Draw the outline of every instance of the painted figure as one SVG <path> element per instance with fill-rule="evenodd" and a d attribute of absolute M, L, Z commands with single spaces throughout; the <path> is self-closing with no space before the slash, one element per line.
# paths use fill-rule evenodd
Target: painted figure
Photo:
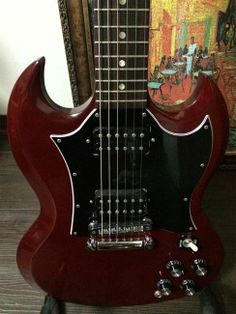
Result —
<path fill-rule="evenodd" d="M 190 44 L 188 48 L 188 53 L 183 57 L 186 57 L 187 61 L 186 73 L 187 75 L 191 74 L 192 70 L 193 62 L 194 55 L 196 54 L 197 47 L 197 43 L 196 45 L 195 40 L 193 36 L 192 36 L 190 40 Z"/>

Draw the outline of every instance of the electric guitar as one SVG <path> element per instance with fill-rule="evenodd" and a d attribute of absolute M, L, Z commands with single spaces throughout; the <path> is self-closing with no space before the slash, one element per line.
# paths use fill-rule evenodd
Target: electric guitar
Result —
<path fill-rule="evenodd" d="M 16 83 L 9 102 L 8 129 L 12 151 L 19 166 L 37 195 L 41 208 L 39 216 L 20 242 L 17 254 L 17 262 L 23 276 L 32 285 L 61 300 L 70 300 L 86 304 L 117 306 L 150 303 L 193 295 L 214 280 L 220 271 L 223 259 L 223 248 L 220 240 L 210 225 L 201 208 L 201 201 L 208 182 L 224 153 L 227 139 L 228 119 L 224 101 L 217 87 L 209 77 L 199 74 L 197 86 L 179 111 L 169 112 L 159 108 L 164 106 L 150 98 L 147 86 L 148 67 L 149 1 L 114 0 L 110 1 L 94 1 L 93 16 L 94 55 L 96 79 L 94 95 L 82 107 L 65 109 L 56 105 L 47 95 L 43 81 L 44 69 L 44 58 L 33 63 L 25 70 Z"/>

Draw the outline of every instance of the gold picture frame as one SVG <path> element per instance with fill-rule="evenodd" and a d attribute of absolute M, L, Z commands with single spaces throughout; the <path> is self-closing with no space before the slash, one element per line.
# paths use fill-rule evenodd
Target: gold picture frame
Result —
<path fill-rule="evenodd" d="M 94 74 L 91 34 L 90 29 L 89 14 L 88 1 L 80 0 L 58 0 L 58 3 L 61 21 L 63 35 L 66 55 L 70 80 L 73 102 L 75 107 L 84 103 L 91 95 L 93 90 Z"/>

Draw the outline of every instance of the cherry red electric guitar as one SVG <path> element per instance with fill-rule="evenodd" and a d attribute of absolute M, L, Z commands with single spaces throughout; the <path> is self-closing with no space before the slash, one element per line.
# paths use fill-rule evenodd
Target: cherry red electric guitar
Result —
<path fill-rule="evenodd" d="M 41 208 L 40 215 L 21 241 L 17 253 L 18 265 L 25 279 L 31 284 L 59 299 L 76 301 L 85 304 L 108 305 L 126 305 L 150 303 L 192 295 L 213 281 L 219 272 L 223 259 L 222 244 L 201 209 L 201 203 L 204 191 L 224 152 L 227 138 L 228 118 L 224 101 L 215 83 L 204 74 L 199 74 L 196 88 L 179 111 L 169 112 L 159 109 L 167 98 L 177 93 L 178 88 L 184 89 L 185 80 L 192 80 L 191 73 L 184 72 L 186 59 L 179 60 L 166 69 L 159 70 L 162 77 L 155 86 L 160 102 L 150 99 L 147 89 L 149 1 L 94 1 L 94 53 L 96 76 L 96 91 L 91 99 L 80 108 L 64 109 L 54 104 L 47 95 L 43 81 L 44 59 L 40 59 L 28 67 L 18 80 L 10 97 L 8 120 L 9 137 L 13 153 L 18 164 L 37 195 Z"/>

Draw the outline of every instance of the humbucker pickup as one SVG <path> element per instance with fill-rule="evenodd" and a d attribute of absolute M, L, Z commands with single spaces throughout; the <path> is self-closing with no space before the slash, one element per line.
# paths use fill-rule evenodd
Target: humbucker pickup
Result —
<path fill-rule="evenodd" d="M 101 213 L 102 209 L 105 218 L 110 213 L 114 220 L 118 213 L 121 217 L 125 215 L 126 219 L 135 218 L 140 219 L 140 217 L 145 217 L 147 214 L 147 205 L 148 201 L 146 189 L 142 189 L 119 189 L 117 194 L 117 190 L 115 189 L 108 190 L 108 189 L 103 190 L 102 195 L 100 190 L 95 190 L 95 211 L 93 214 L 94 217 L 98 217 Z"/>
<path fill-rule="evenodd" d="M 148 205 L 147 190 L 143 188 L 141 189 L 136 189 L 118 190 L 113 189 L 100 191 L 101 190 L 95 190 L 95 209 L 88 225 L 90 237 L 87 243 L 88 250 L 106 250 L 149 249 L 153 247 L 154 243 L 151 236 L 152 224 L 152 220 L 148 216 Z"/>
<path fill-rule="evenodd" d="M 141 152 L 145 154 L 148 154 L 150 150 L 149 144 L 150 138 L 150 130 L 146 127 L 135 127 L 135 129 L 132 127 L 119 128 L 119 133 L 117 133 L 116 127 L 111 127 L 108 131 L 108 128 L 95 128 L 93 132 L 93 155 L 99 155 L 99 150 L 105 151 L 103 152 L 109 151 L 113 154 L 118 152 L 123 153 L 127 152 L 128 153 L 132 152 L 134 153 Z"/>

